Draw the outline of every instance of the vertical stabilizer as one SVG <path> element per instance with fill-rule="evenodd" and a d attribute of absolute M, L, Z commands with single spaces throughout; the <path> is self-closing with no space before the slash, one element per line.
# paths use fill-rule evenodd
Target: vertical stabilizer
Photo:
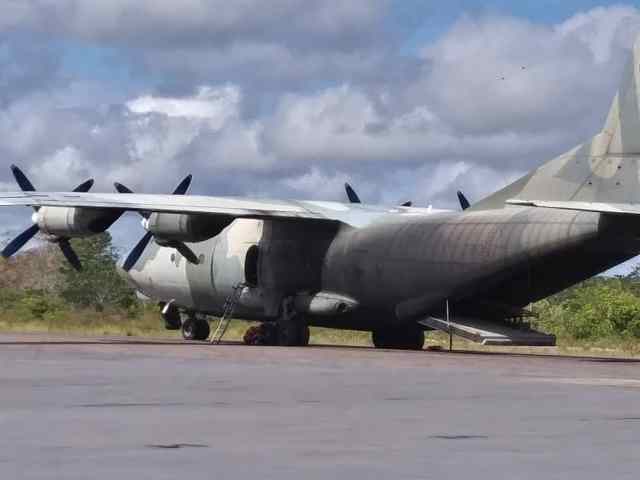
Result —
<path fill-rule="evenodd" d="M 615 98 L 608 117 L 603 133 L 611 138 L 608 153 L 621 155 L 636 154 L 640 155 L 640 37 L 633 47 L 633 58 L 627 67 L 621 88 Z"/>

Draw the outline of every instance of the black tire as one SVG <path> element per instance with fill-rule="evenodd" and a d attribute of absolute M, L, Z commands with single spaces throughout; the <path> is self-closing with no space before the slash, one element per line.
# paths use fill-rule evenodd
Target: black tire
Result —
<path fill-rule="evenodd" d="M 245 332 L 243 337 L 243 341 L 245 345 L 262 345 L 261 340 L 261 330 L 260 326 L 250 326 Z"/>
<path fill-rule="evenodd" d="M 182 334 L 184 339 L 189 341 L 196 340 L 196 336 L 197 324 L 196 320 L 192 318 L 187 318 L 182 325 Z"/>
<path fill-rule="evenodd" d="M 196 323 L 196 327 L 197 333 L 196 340 L 204 341 L 208 339 L 210 334 L 210 326 L 208 320 L 198 320 Z"/>
<path fill-rule="evenodd" d="M 277 322 L 277 335 L 278 345 L 283 346 L 297 347 L 302 346 L 307 346 L 309 342 L 309 329 L 303 317 L 296 315 L 295 317 L 288 319 L 281 318 Z"/>
<path fill-rule="evenodd" d="M 210 327 L 208 321 L 199 319 L 189 318 L 185 320 L 182 326 L 182 335 L 185 340 L 196 340 L 200 341 L 205 340 L 209 337 L 210 331 Z"/>
<path fill-rule="evenodd" d="M 272 323 L 266 323 L 266 322 L 259 325 L 250 327 L 247 329 L 243 337 L 243 340 L 246 345 L 271 346 L 278 346 L 278 335 L 276 325 Z"/>
<path fill-rule="evenodd" d="M 310 335 L 310 330 L 308 326 L 305 326 L 302 331 L 301 344 L 301 346 L 307 346 L 309 345 Z"/>
<path fill-rule="evenodd" d="M 375 347 L 381 349 L 392 348 L 389 338 L 389 329 L 377 329 L 372 332 L 372 342 Z"/>
<path fill-rule="evenodd" d="M 406 338 L 405 349 L 415 351 L 420 351 L 424 349 L 425 337 L 425 332 L 420 328 L 416 328 L 408 331 L 408 334 Z"/>
<path fill-rule="evenodd" d="M 269 346 L 278 346 L 278 334 L 277 325 L 273 323 L 263 323 L 260 327 L 261 339 L 262 345 Z"/>
<path fill-rule="evenodd" d="M 410 326 L 406 327 L 387 328 L 379 329 L 372 332 L 372 342 L 376 348 L 388 349 L 409 350 L 418 351 L 423 349 L 425 340 L 425 335 L 423 330 L 417 327 Z"/>

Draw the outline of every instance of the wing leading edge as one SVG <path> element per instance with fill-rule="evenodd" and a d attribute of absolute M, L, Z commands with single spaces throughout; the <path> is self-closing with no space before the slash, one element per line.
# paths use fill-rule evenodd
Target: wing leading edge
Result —
<path fill-rule="evenodd" d="M 425 209 L 401 207 L 392 208 L 364 205 L 351 205 L 334 202 L 254 199 L 235 197 L 190 196 L 146 194 L 139 194 L 55 192 L 13 192 L 0 194 L 0 206 L 58 207 L 108 209 L 127 211 L 190 214 L 203 214 L 239 218 L 310 220 L 320 222 L 339 222 L 356 227 L 364 226 L 387 215 L 406 213 L 413 215 L 433 213 Z"/>

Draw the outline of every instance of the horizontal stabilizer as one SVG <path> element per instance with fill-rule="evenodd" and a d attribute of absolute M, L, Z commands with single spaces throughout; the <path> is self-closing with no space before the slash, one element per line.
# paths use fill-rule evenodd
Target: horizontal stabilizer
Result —
<path fill-rule="evenodd" d="M 505 202 L 509 205 L 546 208 L 567 210 L 593 212 L 610 214 L 625 215 L 640 215 L 640 204 L 622 203 L 589 202 L 573 201 L 530 200 L 512 199 Z"/>
<path fill-rule="evenodd" d="M 429 317 L 418 322 L 422 326 L 435 330 L 443 331 L 448 333 L 450 327 L 452 334 L 483 345 L 506 346 L 556 346 L 556 337 L 533 330 L 526 324 L 509 323 L 504 321 L 493 321 L 476 318 L 464 317 L 454 317 L 451 322 L 435 317 Z"/>

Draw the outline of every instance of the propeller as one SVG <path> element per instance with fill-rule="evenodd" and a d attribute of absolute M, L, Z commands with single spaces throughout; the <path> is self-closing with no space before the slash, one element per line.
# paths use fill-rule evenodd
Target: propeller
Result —
<path fill-rule="evenodd" d="M 463 211 L 468 209 L 471 205 L 470 203 L 462 191 L 457 191 L 457 196 L 459 200 L 460 205 Z"/>
<path fill-rule="evenodd" d="M 361 201 L 359 197 L 355 191 L 349 183 L 345 183 L 345 188 L 347 196 L 351 204 L 352 203 L 361 203 Z M 410 207 L 414 204 L 411 200 L 401 204 L 402 207 Z"/>
<path fill-rule="evenodd" d="M 147 232 L 140 240 L 130 252 L 123 264 L 123 270 L 126 272 L 130 271 L 137 262 L 154 236 L 152 232 Z M 176 249 L 186 260 L 193 264 L 199 264 L 199 259 L 195 254 L 185 243 L 178 241 L 159 242 L 156 238 L 156 243 Z M 186 195 L 192 180 L 192 175 L 187 175 L 173 191 L 172 195 Z M 118 192 L 124 194 L 130 194 L 135 193 L 130 189 L 117 181 L 114 185 Z M 148 212 L 141 211 L 140 214 L 144 219 L 148 219 L 152 215 Z"/>
<path fill-rule="evenodd" d="M 345 183 L 345 189 L 350 203 L 361 203 L 361 201 L 359 197 L 355 191 L 351 186 L 349 183 Z"/>
<path fill-rule="evenodd" d="M 0 253 L 5 258 L 9 258 L 14 255 L 26 245 L 40 230 L 37 221 L 37 217 L 35 213 L 33 217 L 34 224 L 11 241 Z M 68 238 L 64 237 L 53 237 L 52 242 L 57 243 L 66 259 L 67 259 L 74 269 L 80 271 L 82 268 L 79 258 L 71 246 Z M 35 192 L 36 189 L 21 169 L 15 165 L 11 165 L 11 170 L 14 177 L 21 190 L 25 192 Z M 76 187 L 72 192 L 83 193 L 88 192 L 92 187 L 94 183 L 94 179 L 89 179 Z M 33 207 L 37 213 L 40 207 Z"/>

